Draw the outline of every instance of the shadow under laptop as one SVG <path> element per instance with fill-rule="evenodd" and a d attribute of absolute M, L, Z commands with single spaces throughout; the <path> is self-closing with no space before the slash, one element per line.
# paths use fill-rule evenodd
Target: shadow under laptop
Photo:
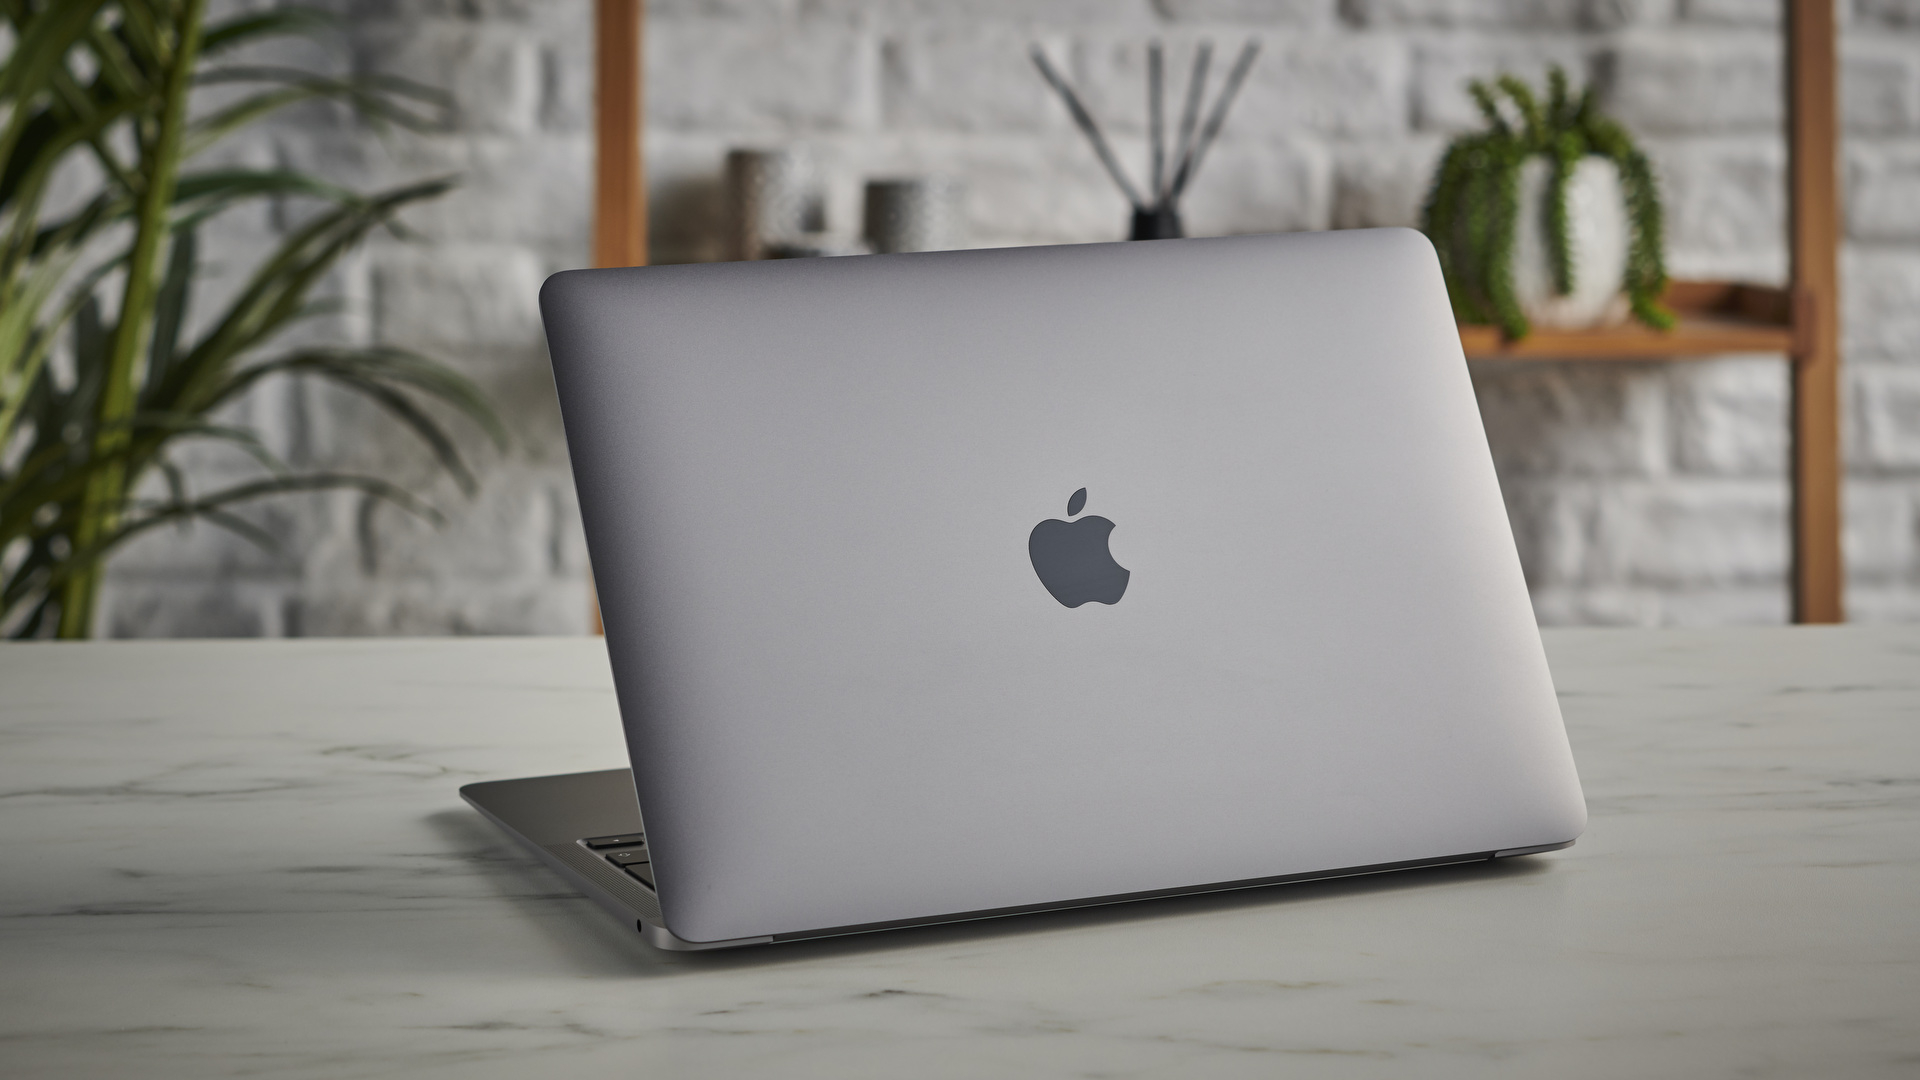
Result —
<path fill-rule="evenodd" d="M 577 959 L 583 969 L 605 972 L 612 966 L 646 977 L 796 963 L 894 950 L 960 945 L 1132 923 L 1148 924 L 1153 920 L 1306 903 L 1366 895 L 1526 878 L 1550 872 L 1553 860 L 1523 857 L 1106 905 L 707 952 L 668 952 L 652 948 L 601 910 L 479 816 L 467 810 L 447 810 L 428 816 L 428 822 L 453 844 L 473 854 L 477 871 L 497 885 L 503 902 L 527 913 L 569 958 Z"/>

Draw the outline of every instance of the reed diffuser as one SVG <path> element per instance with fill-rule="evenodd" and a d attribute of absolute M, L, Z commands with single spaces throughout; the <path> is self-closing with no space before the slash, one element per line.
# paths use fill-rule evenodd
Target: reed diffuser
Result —
<path fill-rule="evenodd" d="M 1038 44 L 1032 47 L 1031 56 L 1041 75 L 1061 99 L 1075 123 L 1087 138 L 1093 151 L 1132 208 L 1130 240 L 1166 239 L 1185 236 L 1178 205 L 1225 121 L 1230 108 L 1257 56 L 1259 45 L 1251 39 L 1244 44 L 1223 85 L 1221 92 L 1201 124 L 1212 55 L 1212 44 L 1203 42 L 1197 48 L 1172 154 L 1168 153 L 1164 107 L 1164 49 L 1159 41 L 1148 45 L 1148 119 L 1150 150 L 1149 181 L 1145 197 L 1126 175 L 1098 124 L 1071 85 L 1056 70 Z"/>

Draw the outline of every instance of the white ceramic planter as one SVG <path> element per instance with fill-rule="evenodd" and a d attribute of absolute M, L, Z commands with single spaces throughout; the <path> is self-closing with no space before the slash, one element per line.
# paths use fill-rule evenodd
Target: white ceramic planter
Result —
<path fill-rule="evenodd" d="M 1605 158 L 1589 155 L 1577 165 L 1568 183 L 1567 198 L 1574 290 L 1566 296 L 1555 292 L 1545 226 L 1545 204 L 1551 165 L 1545 157 L 1535 156 L 1522 164 L 1519 179 L 1519 222 L 1516 232 L 1512 265 L 1516 298 L 1530 322 L 1537 327 L 1572 329 L 1617 325 L 1627 320 L 1631 307 L 1620 285 L 1627 263 L 1631 231 L 1617 165 Z"/>

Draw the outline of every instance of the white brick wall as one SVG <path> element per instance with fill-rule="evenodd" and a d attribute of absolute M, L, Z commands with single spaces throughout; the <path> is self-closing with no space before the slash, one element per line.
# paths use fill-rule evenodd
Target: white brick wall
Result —
<path fill-rule="evenodd" d="M 1042 42 L 1085 88 L 1131 163 L 1143 159 L 1143 42 L 1158 35 L 1174 50 L 1176 86 L 1193 42 L 1211 38 L 1223 54 L 1257 34 L 1264 55 L 1185 209 L 1195 233 L 1409 224 L 1446 135 L 1476 120 L 1463 80 L 1507 69 L 1537 79 L 1551 61 L 1602 82 L 1613 110 L 1644 136 L 1667 190 L 1675 271 L 1779 281 L 1786 273 L 1778 0 L 652 0 L 648 31 L 649 154 L 655 259 L 674 262 L 719 255 L 720 161 L 728 146 L 806 142 L 828 170 L 830 225 L 851 233 L 864 177 L 919 169 L 964 175 L 975 242 L 1005 244 L 1113 239 L 1123 234 L 1126 209 L 1024 59 L 1028 43 Z M 340 273 L 337 288 L 356 305 L 335 330 L 426 349 L 460 364 L 493 389 L 517 435 L 506 456 L 475 444 L 486 486 L 471 503 L 431 476 L 424 454 L 357 404 L 307 387 L 285 386 L 245 409 L 294 458 L 426 481 L 453 521 L 440 530 L 342 494 L 279 502 L 259 514 L 287 549 L 270 556 L 206 529 L 149 539 L 127 553 L 111 574 L 106 627 L 114 634 L 293 634 L 577 631 L 586 625 L 585 561 L 532 299 L 540 277 L 588 258 L 590 0 L 331 0 L 350 20 L 350 63 L 446 85 L 461 101 L 455 131 L 421 138 L 376 139 L 325 110 L 308 110 L 226 152 L 240 159 L 297 162 L 364 185 L 461 172 L 459 192 L 408 217 L 427 243 L 377 242 Z M 1474 377 L 1541 619 L 1624 623 L 1782 621 L 1786 608 L 1785 369 L 1776 357 L 1736 357 L 1696 364 L 1476 365 Z M 1851 611 L 1860 619 L 1920 619 L 1920 2 L 1843 0 L 1847 522 Z M 255 219 L 219 231 L 225 251 L 258 251 L 277 222 Z M 196 469 L 231 472 L 235 464 L 209 456 Z"/>

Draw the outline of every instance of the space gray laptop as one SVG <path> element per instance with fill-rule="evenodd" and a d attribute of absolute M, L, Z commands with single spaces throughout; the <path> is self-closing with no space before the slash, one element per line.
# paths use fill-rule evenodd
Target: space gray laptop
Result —
<path fill-rule="evenodd" d="M 582 891 L 662 948 L 717 948 L 1527 854 L 1567 846 L 1585 827 L 1584 803 L 1439 269 L 1427 239 L 1406 229 L 563 272 L 546 282 L 541 301 L 632 769 L 468 785 L 462 795 Z"/>

